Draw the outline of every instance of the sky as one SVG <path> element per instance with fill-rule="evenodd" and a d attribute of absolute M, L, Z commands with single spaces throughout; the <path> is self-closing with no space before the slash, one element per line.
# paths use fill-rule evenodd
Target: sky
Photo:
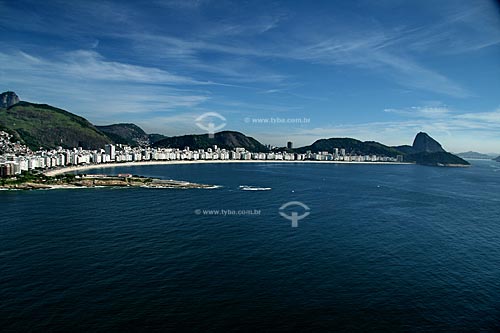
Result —
<path fill-rule="evenodd" d="M 377 141 L 390 145 L 411 144 L 417 132 L 425 131 L 442 143 L 445 149 L 454 152 L 473 150 L 485 153 L 500 153 L 500 6 L 493 0 L 444 0 L 274 1 L 176 0 L 124 1 L 44 1 L 0 1 L 0 91 L 16 91 L 22 100 L 53 105 L 77 114 L 98 125 L 126 122 L 135 123 L 148 132 L 169 135 L 205 133 L 196 120 L 208 113 L 216 113 L 225 119 L 204 118 L 230 130 L 240 131 L 266 144 L 284 146 L 290 140 L 297 146 L 308 145 L 320 138 L 345 137 Z"/>

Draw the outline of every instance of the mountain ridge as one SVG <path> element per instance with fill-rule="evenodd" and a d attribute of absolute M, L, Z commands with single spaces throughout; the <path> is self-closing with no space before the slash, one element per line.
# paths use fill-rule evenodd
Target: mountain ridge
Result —
<path fill-rule="evenodd" d="M 15 139 L 27 145 L 34 150 L 41 147 L 48 148 L 55 148 L 59 146 L 66 148 L 82 147 L 86 149 L 99 149 L 108 143 L 119 143 L 131 145 L 150 145 L 154 147 L 177 148 L 206 149 L 216 145 L 221 148 L 232 149 L 240 147 L 253 152 L 268 152 L 268 148 L 254 138 L 236 131 L 224 131 L 216 133 L 213 137 L 207 134 L 194 134 L 170 137 L 166 137 L 160 134 L 148 134 L 140 127 L 132 123 L 123 123 L 101 126 L 95 126 L 86 119 L 68 111 L 45 104 L 38 104 L 21 101 L 14 92 L 7 92 L 0 95 L 2 103 L 9 106 L 0 109 L 0 128 L 14 135 Z M 352 138 L 337 138 L 319 139 L 310 145 L 289 150 L 296 153 L 315 152 L 325 151 L 332 152 L 334 148 L 345 149 L 348 155 L 380 155 L 391 157 L 404 156 L 404 161 L 427 165 L 469 165 L 469 163 L 461 158 L 445 151 L 440 144 L 426 133 L 420 131 L 416 136 L 412 146 L 407 145 L 392 147 L 373 141 L 362 141 Z"/>
<path fill-rule="evenodd" d="M 180 148 L 189 147 L 194 150 L 199 149 L 205 149 L 210 148 L 214 145 L 224 149 L 232 149 L 241 147 L 253 152 L 265 152 L 270 150 L 252 137 L 247 136 L 242 133 L 235 131 L 221 131 L 213 135 L 212 139 L 209 134 L 192 134 L 165 138 L 153 144 L 153 147 L 170 148 Z"/>
<path fill-rule="evenodd" d="M 390 157 L 396 157 L 403 154 L 401 152 L 393 148 L 374 141 L 365 141 L 365 142 L 352 138 L 344 137 L 346 138 L 332 138 L 316 140 L 313 144 L 306 146 L 293 149 L 294 152 L 303 153 L 310 151 L 316 153 L 323 151 L 327 151 L 331 152 L 334 148 L 345 149 L 347 154 L 378 155 L 384 155 Z"/>
<path fill-rule="evenodd" d="M 310 151 L 316 153 L 323 151 L 327 151 L 331 152 L 334 148 L 341 148 L 346 149 L 346 154 L 375 155 L 382 155 L 390 157 L 396 157 L 401 154 L 406 162 L 432 166 L 468 166 L 470 163 L 457 156 L 445 151 L 440 144 L 426 133 L 420 131 L 415 138 L 412 146 L 407 145 L 391 147 L 374 141 L 362 141 L 351 138 L 337 138 L 321 139 L 317 140 L 311 145 L 293 149 L 294 152 L 303 153 Z"/>
<path fill-rule="evenodd" d="M 494 155 L 490 155 L 477 152 L 473 151 L 470 151 L 466 152 L 456 153 L 455 155 L 459 156 L 459 157 L 467 159 L 467 158 L 472 159 L 491 159 L 495 156 Z"/>
<path fill-rule="evenodd" d="M 105 144 L 110 142 L 109 138 L 86 119 L 62 109 L 57 108 L 46 104 L 38 104 L 21 101 L 6 108 L 0 108 L 0 126 L 15 137 L 17 140 L 35 150 L 41 147 L 48 148 L 55 148 L 59 146 L 66 148 L 82 147 L 86 149 L 95 149 L 103 147 Z"/>
<path fill-rule="evenodd" d="M 104 133 L 114 141 L 114 143 L 122 144 L 126 144 L 132 146 L 147 146 L 152 144 L 162 139 L 166 138 L 166 136 L 159 134 L 149 134 L 145 132 L 142 128 L 137 125 L 133 123 L 116 123 L 118 124 L 104 125 L 98 125 L 95 127 Z"/>
<path fill-rule="evenodd" d="M 138 126 L 132 123 L 117 123 L 119 124 L 103 125 L 97 125 L 96 128 L 107 135 L 114 143 L 121 144 L 125 144 L 133 146 L 140 144 L 140 143 L 148 140 L 148 137 L 144 130 Z"/>

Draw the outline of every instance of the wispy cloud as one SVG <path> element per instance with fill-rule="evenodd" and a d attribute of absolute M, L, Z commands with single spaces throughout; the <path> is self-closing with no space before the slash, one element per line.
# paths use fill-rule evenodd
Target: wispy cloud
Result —
<path fill-rule="evenodd" d="M 329 26 L 312 23 L 310 27 L 297 25 L 275 5 L 269 13 L 262 13 L 256 19 L 248 20 L 238 12 L 233 20 L 230 15 L 217 21 L 209 20 L 201 13 L 196 15 L 202 24 L 191 26 L 179 35 L 156 29 L 139 14 L 141 8 L 137 5 L 110 2 L 86 4 L 71 4 L 68 10 L 79 15 L 57 17 L 54 26 L 44 22 L 39 14 L 35 14 L 21 29 L 60 35 L 66 30 L 83 39 L 91 31 L 95 38 L 88 42 L 91 48 L 97 40 L 113 38 L 128 42 L 138 58 L 156 62 L 165 61 L 188 72 L 201 72 L 217 75 L 230 83 L 259 82 L 280 82 L 291 80 L 290 73 L 282 74 L 264 64 L 268 58 L 335 66 L 352 66 L 374 71 L 379 75 L 393 80 L 400 85 L 414 89 L 456 97 L 467 97 L 473 94 L 469 89 L 435 69 L 417 60 L 413 53 L 467 52 L 500 43 L 498 17 L 489 14 L 491 3 L 483 1 L 473 6 L 458 6 L 442 9 L 443 15 L 437 18 L 437 23 L 421 26 L 410 23 L 406 26 L 387 27 L 373 20 L 349 20 L 333 13 L 336 24 Z M 201 9 L 211 4 L 207 1 L 197 0 L 159 0 L 154 3 L 171 14 L 172 10 Z M 0 21 L 11 28 L 17 29 L 6 16 Z M 218 53 L 217 61 L 212 57 L 205 57 L 207 53 Z M 4 5 L 12 15 L 18 10 Z M 67 28 L 58 27 L 58 22 L 63 22 Z M 285 36 L 282 26 L 288 30 Z M 265 32 L 265 36 L 254 37 Z"/>
<path fill-rule="evenodd" d="M 409 57 L 405 57 L 394 54 L 391 54 L 383 52 L 375 52 L 373 59 L 386 66 L 395 70 L 388 73 L 399 83 L 404 86 L 440 93 L 445 95 L 462 98 L 468 97 L 473 94 L 465 88 L 448 78 L 444 75 L 418 64 L 418 63 Z"/>
<path fill-rule="evenodd" d="M 113 81 L 128 83 L 145 83 L 156 84 L 187 85 L 206 84 L 187 77 L 178 75 L 156 68 L 134 65 L 107 60 L 98 53 L 93 51 L 80 50 L 63 53 L 53 59 L 49 59 L 31 55 L 22 51 L 7 53 L 0 53 L 0 58 L 10 64 L 3 72 L 16 70 L 22 72 L 26 75 L 35 76 L 39 74 L 51 74 L 76 79 L 83 79 Z"/>
<path fill-rule="evenodd" d="M 21 51 L 12 53 L 0 53 L 0 62 L 10 64 L 0 70 L 0 80 L 5 89 L 11 89 L 16 91 L 26 100 L 52 104 L 63 107 L 87 117 L 94 121 L 113 121 L 125 120 L 127 114 L 138 113 L 145 115 L 149 113 L 168 112 L 175 110 L 182 112 L 183 108 L 191 108 L 206 102 L 210 97 L 209 93 L 193 92 L 190 88 L 182 89 L 178 87 L 184 85 L 198 85 L 198 82 L 186 77 L 178 76 L 159 69 L 108 61 L 95 52 L 81 51 L 71 52 L 52 59 L 37 57 Z"/>
<path fill-rule="evenodd" d="M 487 127 L 500 128 L 500 108 L 496 110 L 489 112 L 467 113 L 455 116 L 455 119 L 460 120 L 466 120 L 470 123 L 474 123 L 482 128 Z"/>
<path fill-rule="evenodd" d="M 286 135 L 279 135 L 266 131 L 255 131 L 250 133 L 255 137 L 264 142 L 283 146 L 286 140 L 293 140 L 296 146 L 308 145 L 319 139 L 335 137 L 350 137 L 366 141 L 377 141 L 392 146 L 411 144 L 416 134 L 421 131 L 427 132 L 441 143 L 448 151 L 457 152 L 472 150 L 487 153 L 496 152 L 500 154 L 500 139 L 497 134 L 500 128 L 500 124 L 486 126 L 476 119 L 461 120 L 457 119 L 451 122 L 447 122 L 443 120 L 435 121 L 416 119 L 412 121 L 398 120 L 382 122 L 374 122 L 351 124 L 340 124 L 329 126 L 309 128 L 289 128 Z"/>
<path fill-rule="evenodd" d="M 408 48 L 420 52 L 426 52 L 431 51 L 444 54 L 456 54 L 475 51 L 491 46 L 500 44 L 500 19 L 499 15 L 494 13 L 497 11 L 494 1 L 476 1 L 472 7 L 468 2 L 455 4 L 450 7 L 444 8 L 442 17 L 436 23 L 417 29 L 408 41 Z"/>
<path fill-rule="evenodd" d="M 200 84 L 202 83 L 188 77 L 173 74 L 161 69 L 134 65 L 105 60 L 101 55 L 96 52 L 81 50 L 67 53 L 61 56 L 61 61 L 54 64 L 43 60 L 44 66 L 51 66 L 54 70 L 59 69 L 66 72 L 69 75 L 79 78 L 84 78 L 96 80 L 105 80 L 123 82 L 129 82 L 178 85 L 193 84 Z"/>
<path fill-rule="evenodd" d="M 402 109 L 394 109 L 392 108 L 384 109 L 384 112 L 413 117 L 422 118 L 442 118 L 446 116 L 450 115 L 451 111 L 445 106 L 441 106 L 435 107 L 431 106 L 417 107 L 413 106 L 408 108 Z"/>
<path fill-rule="evenodd" d="M 180 62 L 194 69 L 220 74 L 232 79 L 243 81 L 259 81 L 255 78 L 262 78 L 261 81 L 278 80 L 282 81 L 285 76 L 273 74 L 267 76 L 264 70 L 260 70 L 258 75 L 253 75 L 253 71 L 241 70 L 239 62 L 225 60 L 222 66 L 216 62 L 209 62 L 200 55 L 206 52 L 213 52 L 244 58 L 248 68 L 255 65 L 256 59 L 282 59 L 290 61 L 300 61 L 314 64 L 338 66 L 353 66 L 376 72 L 394 80 L 400 85 L 455 97 L 466 97 L 472 95 L 468 90 L 437 71 L 418 63 L 401 44 L 407 31 L 385 31 L 378 28 L 372 29 L 361 27 L 352 27 L 351 32 L 343 34 L 337 31 L 328 31 L 323 38 L 306 34 L 305 39 L 277 40 L 274 35 L 256 45 L 242 41 L 227 43 L 221 35 L 219 39 L 183 39 L 170 36 L 149 34 L 130 34 L 118 36 L 132 41 L 138 51 L 154 48 L 159 51 L 159 56 L 168 59 Z"/>
<path fill-rule="evenodd" d="M 435 124 L 446 124 L 447 129 L 454 130 L 479 129 L 490 130 L 500 129 L 500 108 L 492 111 L 482 112 L 466 112 L 459 110 L 455 110 L 446 106 L 413 106 L 408 108 L 398 109 L 389 108 L 383 110 L 386 112 L 406 116 L 404 118 L 419 119 L 425 122 L 431 122 Z"/>
<path fill-rule="evenodd" d="M 411 144 L 416 133 L 424 131 L 437 139 L 449 151 L 458 152 L 472 150 L 487 153 L 496 152 L 500 153 L 500 138 L 498 134 L 500 130 L 500 108 L 491 111 L 481 112 L 466 112 L 454 109 L 447 106 L 416 106 L 400 109 L 387 109 L 383 111 L 399 116 L 393 120 L 356 123 L 342 123 L 331 125 L 296 127 L 290 127 L 286 136 L 274 134 L 273 132 L 256 129 L 252 134 L 256 137 L 266 142 L 277 145 L 283 145 L 285 140 L 294 140 L 294 144 L 298 146 L 310 144 L 318 139 L 334 137 L 351 137 L 368 141 L 374 140 L 385 144 L 394 146 L 406 144 Z"/>
<path fill-rule="evenodd" d="M 156 0 L 146 6 L 142 3 L 94 0 L 66 3 L 61 0 L 52 0 L 42 5 L 34 0 L 0 1 L 0 28 L 5 31 L 0 60 L 5 65 L 0 70 L 0 84 L 6 89 L 18 91 L 22 98 L 57 105 L 88 117 L 96 122 L 133 121 L 158 129 L 160 123 L 165 124 L 164 134 L 174 131 L 168 123 L 189 130 L 187 115 L 203 110 L 229 113 L 228 122 L 236 126 L 244 118 L 311 112 L 311 119 L 323 119 L 327 123 L 342 119 L 338 126 L 313 124 L 309 127 L 292 128 L 290 132 L 302 139 L 340 134 L 378 139 L 369 134 L 374 132 L 391 143 L 410 142 L 415 131 L 426 129 L 447 136 L 468 131 L 467 135 L 486 129 L 490 135 L 498 127 L 497 112 L 464 112 L 446 105 L 472 105 L 475 98 L 488 99 L 482 105 L 499 105 L 487 86 L 498 81 L 473 75 L 473 66 L 480 68 L 482 58 L 492 62 L 500 40 L 499 15 L 494 15 L 493 2 L 479 0 L 474 3 L 426 2 L 400 5 L 401 16 L 388 14 L 391 7 L 373 8 L 379 6 L 394 6 L 394 2 L 366 2 L 361 5 L 338 5 L 328 1 L 316 6 L 300 6 L 290 2 L 261 2 L 254 4 L 228 1 L 180 0 Z M 394 105 L 418 105 L 412 107 L 383 110 L 384 100 L 395 100 Z M 448 104 L 418 106 L 422 100 L 439 99 Z M 466 59 L 465 74 L 453 68 L 453 63 Z M 277 140 L 283 139 L 283 129 L 274 134 Z M 379 122 L 376 118 L 393 119 L 388 122 Z M 21 23 L 12 17 L 24 17 Z"/>

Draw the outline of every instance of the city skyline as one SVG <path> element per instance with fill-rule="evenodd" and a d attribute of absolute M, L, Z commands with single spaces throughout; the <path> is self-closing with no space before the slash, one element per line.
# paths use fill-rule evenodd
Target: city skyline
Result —
<path fill-rule="evenodd" d="M 375 4 L 365 1 L 342 3 L 318 2 L 314 8 L 304 2 L 255 2 L 248 4 L 226 1 L 159 1 L 146 6 L 138 2 L 74 2 L 69 4 L 56 1 L 41 3 L 32 1 L 0 2 L 0 25 L 4 47 L 0 54 L 4 66 L 0 71 L 1 91 L 14 90 L 23 100 L 51 104 L 82 116 L 99 125 L 124 122 L 136 123 L 147 131 L 171 135 L 202 133 L 195 123 L 197 117 L 207 112 L 216 112 L 228 119 L 225 129 L 239 131 L 270 144 L 283 146 L 288 140 L 299 146 L 307 145 L 320 138 L 347 137 L 383 142 L 389 145 L 411 143 L 414 133 L 421 131 L 429 132 L 440 141 L 447 150 L 457 152 L 470 150 L 498 154 L 500 121 L 500 101 L 497 94 L 500 83 L 500 14 L 495 1 L 461 2 L 442 1 L 437 4 L 429 1 L 414 3 L 390 0 Z M 301 123 L 266 123 L 247 120 L 272 119 L 310 119 Z M 15 18 L 21 16 L 25 19 L 20 26 Z"/>
<path fill-rule="evenodd" d="M 177 148 L 154 148 L 149 146 L 135 147 L 119 144 L 107 144 L 98 149 L 83 149 L 82 147 L 49 149 L 41 149 L 37 151 L 32 151 L 22 144 L 12 142 L 12 136 L 6 132 L 0 131 L 0 150 L 5 149 L 7 153 L 0 155 L 0 177 L 16 176 L 26 172 L 41 171 L 48 176 L 68 172 L 68 167 L 93 167 L 113 163 L 138 163 L 147 161 L 152 162 L 193 161 L 254 161 L 267 162 L 271 161 L 278 162 L 293 161 L 297 162 L 318 161 L 357 163 L 403 163 L 403 156 L 391 157 L 378 154 L 355 154 L 341 147 L 329 151 L 298 153 L 288 152 L 284 149 L 280 151 L 256 152 L 248 151 L 244 148 L 239 147 L 232 149 L 222 149 L 215 145 L 206 149 L 190 149 L 190 147 Z"/>

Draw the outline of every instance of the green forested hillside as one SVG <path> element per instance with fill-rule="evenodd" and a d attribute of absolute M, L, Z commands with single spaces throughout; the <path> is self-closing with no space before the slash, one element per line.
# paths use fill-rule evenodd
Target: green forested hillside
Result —
<path fill-rule="evenodd" d="M 197 149 L 204 149 L 212 147 L 214 145 L 224 149 L 231 149 L 240 147 L 252 152 L 265 152 L 269 150 L 266 147 L 256 140 L 241 133 L 232 131 L 223 131 L 215 134 L 213 138 L 210 138 L 208 134 L 194 135 L 186 135 L 166 138 L 157 142 L 152 146 L 159 147 L 183 148 L 187 146 L 194 150 Z"/>
<path fill-rule="evenodd" d="M 0 109 L 0 127 L 5 129 L 12 134 L 20 141 L 24 143 L 32 149 L 47 148 L 53 148 L 60 146 L 65 148 L 82 147 L 88 149 L 93 149 L 102 148 L 107 143 L 112 142 L 112 140 L 99 130 L 87 120 L 81 117 L 61 109 L 44 104 L 37 104 L 25 102 L 20 102 L 10 107 Z"/>

